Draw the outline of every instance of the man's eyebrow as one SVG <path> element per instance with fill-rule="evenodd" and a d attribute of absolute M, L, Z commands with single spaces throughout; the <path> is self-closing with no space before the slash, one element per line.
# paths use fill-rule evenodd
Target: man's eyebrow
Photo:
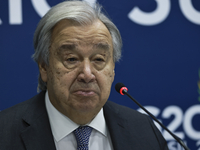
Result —
<path fill-rule="evenodd" d="M 60 52 L 68 50 L 73 51 L 78 49 L 78 45 L 75 43 L 64 43 L 66 44 L 62 44 L 58 49 L 59 52 L 60 50 Z M 93 49 L 99 49 L 106 50 L 106 51 L 110 49 L 112 47 L 106 42 L 98 42 L 100 43 L 93 44 Z"/>
<path fill-rule="evenodd" d="M 94 46 L 93 47 L 97 49 L 101 49 L 108 50 L 110 49 L 110 45 L 108 43 L 104 43 L 100 42 L 101 43 L 94 44 Z"/>

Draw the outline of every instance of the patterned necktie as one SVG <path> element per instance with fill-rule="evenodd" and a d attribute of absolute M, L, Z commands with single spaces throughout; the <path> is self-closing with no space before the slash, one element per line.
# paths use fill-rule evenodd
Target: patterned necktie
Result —
<path fill-rule="evenodd" d="M 76 138 L 77 142 L 77 150 L 86 150 L 90 149 L 88 147 L 89 142 L 89 138 L 91 134 L 92 130 L 92 128 L 88 126 L 78 126 L 80 127 L 73 131 L 73 132 Z"/>

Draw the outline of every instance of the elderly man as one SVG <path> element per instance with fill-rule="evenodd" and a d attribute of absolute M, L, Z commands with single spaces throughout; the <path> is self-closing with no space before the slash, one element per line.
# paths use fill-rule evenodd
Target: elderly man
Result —
<path fill-rule="evenodd" d="M 41 92 L 33 98 L 6 110 L 0 112 L 0 150 L 43 150 L 89 150 L 168 150 L 166 142 L 149 117 L 127 108 L 106 100 L 108 99 L 115 74 L 115 62 L 119 60 L 121 55 L 121 39 L 119 31 L 116 27 L 102 12 L 98 5 L 94 8 L 90 7 L 86 2 L 78 1 L 65 1 L 55 6 L 41 19 L 36 30 L 34 40 L 35 48 L 35 52 L 33 56 L 39 67 L 40 74 L 38 87 Z"/>

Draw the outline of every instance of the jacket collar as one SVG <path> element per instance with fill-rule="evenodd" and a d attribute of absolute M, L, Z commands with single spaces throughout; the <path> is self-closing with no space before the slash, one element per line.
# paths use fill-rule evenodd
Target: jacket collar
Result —
<path fill-rule="evenodd" d="M 138 133 L 135 129 L 138 127 L 130 126 L 130 124 L 127 116 L 123 116 L 122 114 L 124 113 L 122 109 L 121 109 L 122 107 L 117 104 L 110 101 L 109 101 L 105 104 L 104 109 L 104 114 L 106 121 L 110 134 L 114 150 L 123 150 L 121 149 L 131 150 L 134 148 L 139 149 L 143 149 L 141 145 L 138 143 L 142 143 L 141 142 L 138 138 Z M 134 144 L 133 142 L 134 140 Z"/>
<path fill-rule="evenodd" d="M 45 91 L 42 92 L 34 97 L 30 100 L 30 104 L 28 108 L 27 109 L 26 114 L 24 114 L 23 119 L 27 126 L 21 133 L 21 137 L 27 150 L 46 150 L 44 149 L 52 150 L 56 150 L 53 137 L 51 130 L 47 113 L 45 105 L 44 96 L 45 98 Z"/>

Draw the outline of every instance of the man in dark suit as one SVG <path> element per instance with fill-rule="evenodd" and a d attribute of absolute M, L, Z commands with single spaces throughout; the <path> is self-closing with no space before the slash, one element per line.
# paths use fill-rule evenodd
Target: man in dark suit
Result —
<path fill-rule="evenodd" d="M 167 144 L 162 136 L 149 117 L 126 107 L 107 101 L 110 93 L 111 86 L 113 82 L 115 74 L 114 70 L 115 66 L 115 62 L 119 60 L 121 55 L 121 46 L 122 44 L 120 34 L 115 25 L 102 13 L 98 5 L 94 8 L 90 7 L 86 2 L 78 1 L 65 1 L 55 6 L 41 19 L 35 32 L 34 40 L 35 52 L 33 56 L 34 60 L 38 63 L 40 73 L 39 78 L 39 86 L 40 93 L 31 99 L 5 110 L 0 113 L 0 149 L 3 150 L 37 150 L 65 150 L 63 149 L 72 150 L 78 149 L 111 150 L 167 150 Z"/>

